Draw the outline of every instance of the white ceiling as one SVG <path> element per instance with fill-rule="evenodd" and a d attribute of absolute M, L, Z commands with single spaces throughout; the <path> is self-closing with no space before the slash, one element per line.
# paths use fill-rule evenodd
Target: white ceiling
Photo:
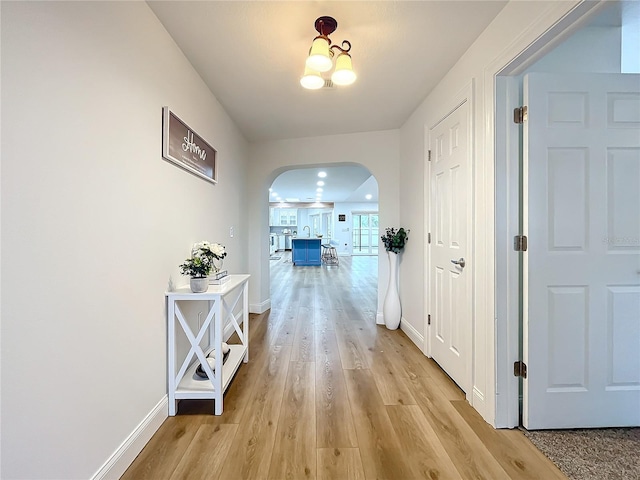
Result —
<path fill-rule="evenodd" d="M 320 202 L 366 202 L 373 203 L 378 201 L 378 183 L 366 168 L 359 166 L 338 166 L 340 167 L 303 168 L 286 171 L 274 180 L 270 194 L 270 201 L 274 202 L 278 201 L 278 196 L 284 202 L 315 202 L 318 187 L 322 189 Z M 321 178 L 317 175 L 321 171 L 326 173 L 326 177 Z M 322 186 L 317 185 L 318 180 L 324 182 Z M 367 199 L 366 195 L 371 195 L 371 199 Z"/>
<path fill-rule="evenodd" d="M 151 1 L 147 3 L 230 116 L 250 142 L 267 140 L 393 129 L 399 128 L 408 117 L 505 5 L 506 1 L 213 1 Z M 330 36 L 333 43 L 339 45 L 345 38 L 351 42 L 354 69 L 359 76 L 352 86 L 316 91 L 304 90 L 299 82 L 312 40 L 317 34 L 314 25 L 316 18 L 329 15 L 338 20 L 337 30 Z"/>
<path fill-rule="evenodd" d="M 392 129 L 398 129 L 415 109 L 505 5 L 505 1 L 156 1 L 148 0 L 148 4 L 249 142 Z M 311 42 L 317 34 L 314 25 L 316 18 L 329 15 L 337 19 L 338 27 L 331 37 L 332 43 L 340 45 L 345 38 L 351 42 L 353 63 L 358 79 L 352 86 L 312 91 L 303 89 L 299 82 Z M 364 201 L 366 192 L 374 195 L 370 202 L 377 202 L 377 183 L 365 168 L 341 167 L 337 172 L 332 168 L 321 200 L 330 202 Z M 273 188 L 284 198 L 315 199 L 316 172 L 303 169 L 284 173 L 274 183 Z"/>

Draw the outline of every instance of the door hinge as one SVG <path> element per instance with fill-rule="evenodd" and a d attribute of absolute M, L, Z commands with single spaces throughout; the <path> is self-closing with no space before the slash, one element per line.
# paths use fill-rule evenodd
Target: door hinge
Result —
<path fill-rule="evenodd" d="M 428 314 L 428 325 L 431 325 L 431 316 L 432 315 Z"/>
<path fill-rule="evenodd" d="M 431 160 L 432 153 L 431 150 L 428 150 L 428 161 L 432 161 Z"/>
<path fill-rule="evenodd" d="M 514 376 L 518 377 L 527 378 L 527 368 L 526 364 L 522 361 L 518 361 L 514 362 Z"/>
<path fill-rule="evenodd" d="M 527 110 L 528 112 L 527 106 L 523 106 L 514 109 L 514 123 L 519 124 L 523 124 L 525 120 L 526 122 L 527 116 Z"/>
<path fill-rule="evenodd" d="M 514 237 L 514 250 L 517 251 L 523 251 L 521 252 L 527 251 L 528 241 L 527 242 L 527 237 L 523 235 L 518 235 Z"/>
<path fill-rule="evenodd" d="M 429 231 L 428 236 L 428 244 L 432 243 L 431 242 L 431 234 Z"/>

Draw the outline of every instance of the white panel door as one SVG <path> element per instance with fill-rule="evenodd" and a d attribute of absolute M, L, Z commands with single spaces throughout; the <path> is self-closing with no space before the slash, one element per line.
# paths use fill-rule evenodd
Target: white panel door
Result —
<path fill-rule="evenodd" d="M 470 176 L 469 119 L 469 105 L 466 101 L 429 131 L 429 143 L 431 152 L 430 173 L 431 199 L 430 213 L 431 223 L 430 266 L 429 285 L 431 326 L 429 330 L 432 357 L 465 392 L 469 392 L 471 385 L 471 256 L 469 234 L 471 230 L 471 213 L 470 202 L 472 195 Z"/>
<path fill-rule="evenodd" d="M 608 74 L 554 75 L 533 73 L 525 76 L 524 97 L 529 112 L 524 127 L 524 227 L 529 249 L 524 255 L 524 360 L 529 368 L 524 382 L 523 425 L 530 429 L 640 425 L 640 75 Z"/>

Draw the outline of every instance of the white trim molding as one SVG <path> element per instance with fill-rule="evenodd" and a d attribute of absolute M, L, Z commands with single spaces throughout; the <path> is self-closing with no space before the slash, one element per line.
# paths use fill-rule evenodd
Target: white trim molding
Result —
<path fill-rule="evenodd" d="M 135 459 L 168 416 L 168 398 L 165 394 L 162 399 L 157 404 L 100 468 L 91 478 L 91 480 L 118 480 Z"/>
<path fill-rule="evenodd" d="M 385 324 L 384 320 L 384 316 L 382 311 L 378 311 L 376 315 L 376 324 L 380 325 L 384 325 Z"/>
<path fill-rule="evenodd" d="M 424 336 L 412 325 L 406 320 L 402 317 L 400 325 L 400 328 L 421 351 L 424 352 Z"/>
<path fill-rule="evenodd" d="M 271 308 L 271 304 L 270 299 L 268 299 L 260 303 L 254 303 L 249 305 L 249 313 L 260 314 L 264 313 L 265 312 Z"/>

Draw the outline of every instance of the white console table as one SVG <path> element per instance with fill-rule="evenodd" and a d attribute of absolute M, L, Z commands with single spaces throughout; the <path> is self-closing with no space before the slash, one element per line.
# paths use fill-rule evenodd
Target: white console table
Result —
<path fill-rule="evenodd" d="M 249 331 L 248 282 L 250 275 L 230 275 L 230 279 L 222 285 L 210 285 L 206 293 L 192 293 L 188 285 L 174 291 L 165 293 L 168 303 L 168 380 L 169 416 L 175 416 L 178 399 L 214 399 L 214 415 L 221 415 L 223 410 L 223 394 L 242 362 L 248 362 Z M 189 301 L 208 301 L 209 310 L 198 332 L 193 333 L 180 307 L 181 303 Z M 230 344 L 230 353 L 224 365 L 222 355 L 223 329 L 229 319 L 240 339 L 240 344 Z M 190 344 L 190 349 L 184 359 L 177 359 L 176 324 L 180 326 Z M 214 372 L 212 371 L 206 358 L 214 348 L 216 352 Z M 208 376 L 208 380 L 197 376 L 195 372 L 200 363 Z M 203 349 L 201 343 L 208 331 L 208 346 Z M 233 312 L 242 300 L 242 311 L 236 316 Z"/>

